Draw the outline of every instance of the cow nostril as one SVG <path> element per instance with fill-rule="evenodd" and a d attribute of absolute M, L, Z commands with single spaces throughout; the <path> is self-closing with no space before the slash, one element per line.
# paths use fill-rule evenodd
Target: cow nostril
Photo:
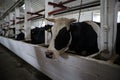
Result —
<path fill-rule="evenodd" d="M 53 57 L 53 52 L 46 52 L 46 57 L 52 59 Z"/>

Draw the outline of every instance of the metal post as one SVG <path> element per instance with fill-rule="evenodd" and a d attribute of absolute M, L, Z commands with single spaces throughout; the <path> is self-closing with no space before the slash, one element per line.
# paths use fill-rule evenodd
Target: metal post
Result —
<path fill-rule="evenodd" d="M 114 49 L 115 41 L 115 37 L 116 31 L 115 33 L 117 21 L 117 0 L 101 0 L 101 33 L 100 31 L 101 37 L 101 41 L 100 39 L 101 43 L 101 56 L 107 59 L 111 58 L 114 52 L 113 53 Z"/>
<path fill-rule="evenodd" d="M 27 12 L 31 12 L 31 4 L 30 0 L 25 0 L 25 17 L 24 21 L 25 19 L 24 23 L 25 35 L 25 40 L 31 40 L 31 24 L 30 26 L 31 22 L 32 21 L 28 21 L 28 18 L 30 18 L 30 14 L 27 14 Z"/>
<path fill-rule="evenodd" d="M 53 6 L 48 5 L 48 2 L 53 2 L 53 0 L 45 0 L 45 18 L 52 18 L 54 16 L 50 15 L 52 16 L 47 15 L 49 14 L 47 13 L 53 10 Z M 48 33 L 49 32 L 45 31 L 45 44 L 47 45 L 49 43 L 48 38 Z M 51 23 L 47 21 L 44 23 L 49 24 L 47 23 L 51 24 Z"/>
<path fill-rule="evenodd" d="M 14 18 L 14 15 L 12 11 L 10 14 L 10 26 L 11 25 L 11 27 L 13 27 L 13 25 L 12 26 L 11 23 L 12 25 L 13 23 L 11 20 L 15 19 Z"/>
<path fill-rule="evenodd" d="M 17 33 L 18 35 L 19 33 L 20 24 L 16 24 L 16 23 L 20 20 L 16 19 L 16 17 L 20 17 L 20 11 L 19 7 L 16 7 L 15 10 L 15 39 L 17 37 Z"/>

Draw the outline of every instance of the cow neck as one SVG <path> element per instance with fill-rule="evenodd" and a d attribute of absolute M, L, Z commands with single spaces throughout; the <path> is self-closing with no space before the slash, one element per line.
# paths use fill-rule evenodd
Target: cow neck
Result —
<path fill-rule="evenodd" d="M 70 45 L 72 41 L 72 39 L 71 28 L 69 28 L 68 32 L 70 36 L 70 39 L 68 43 L 65 51 L 67 51 L 68 50 Z"/>

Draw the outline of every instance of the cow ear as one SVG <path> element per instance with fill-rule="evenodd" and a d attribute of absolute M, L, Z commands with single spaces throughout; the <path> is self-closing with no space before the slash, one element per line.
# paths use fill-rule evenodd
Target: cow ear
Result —
<path fill-rule="evenodd" d="M 77 21 L 75 20 L 77 19 L 74 18 L 70 19 L 70 23 Z"/>
<path fill-rule="evenodd" d="M 47 20 L 51 22 L 55 22 L 55 19 L 51 18 L 44 18 Z"/>

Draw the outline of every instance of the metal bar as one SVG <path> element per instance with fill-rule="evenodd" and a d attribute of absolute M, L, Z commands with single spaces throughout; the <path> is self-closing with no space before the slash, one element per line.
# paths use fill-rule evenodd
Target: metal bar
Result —
<path fill-rule="evenodd" d="M 10 25 L 5 25 L 2 27 L 8 27 Z"/>
<path fill-rule="evenodd" d="M 55 10 L 48 13 L 48 15 L 51 15 L 58 12 L 65 10 L 67 8 L 62 8 Z"/>
<path fill-rule="evenodd" d="M 10 22 L 4 22 L 8 24 Z"/>
<path fill-rule="evenodd" d="M 45 16 L 46 15 L 38 16 L 40 15 L 36 16 L 35 16 L 28 19 L 28 21 L 32 20 L 41 19 L 39 18 L 44 18 Z"/>
<path fill-rule="evenodd" d="M 24 20 L 16 22 L 16 24 L 19 24 L 24 22 Z"/>
<path fill-rule="evenodd" d="M 60 7 L 61 9 L 54 10 L 48 13 L 48 15 L 52 15 L 53 14 L 64 10 L 68 8 L 68 7 L 62 5 L 65 4 L 72 2 L 77 0 L 66 0 L 68 1 L 61 2 L 58 4 L 50 2 L 47 3 L 50 5 L 54 5 L 54 7 Z"/>
<path fill-rule="evenodd" d="M 11 22 L 16 20 L 10 20 Z"/>
<path fill-rule="evenodd" d="M 12 23 L 11 26 L 16 24 L 14 23 Z"/>
<path fill-rule="evenodd" d="M 3 25 L 9 24 L 9 22 L 4 22 Z"/>
<path fill-rule="evenodd" d="M 24 17 L 16 17 L 16 19 L 24 19 Z"/>
<path fill-rule="evenodd" d="M 0 20 L 4 18 L 5 16 L 9 14 L 9 12 L 13 11 L 15 8 L 15 7 L 20 6 L 24 4 L 24 0 L 17 0 L 17 2 L 16 2 L 4 13 L 3 14 L 0 18 Z"/>
<path fill-rule="evenodd" d="M 77 0 L 68 0 L 66 1 L 58 3 L 61 4 L 66 4 Z"/>
<path fill-rule="evenodd" d="M 55 7 L 66 8 L 68 7 L 64 6 L 62 5 L 64 4 L 57 4 L 52 2 L 48 2 L 48 5 L 51 5 Z"/>
<path fill-rule="evenodd" d="M 31 12 L 27 12 L 27 14 L 33 15 L 33 13 Z"/>
<path fill-rule="evenodd" d="M 33 13 L 36 14 L 37 14 L 46 10 L 44 9 L 41 10 Z"/>
<path fill-rule="evenodd" d="M 10 26 L 15 25 L 15 20 L 11 20 L 9 21 L 13 23 L 9 25 L 12 25 Z"/>
<path fill-rule="evenodd" d="M 54 15 L 56 15 L 69 12 L 74 11 L 81 9 L 84 9 L 97 6 L 100 6 L 100 1 L 99 0 L 97 1 L 92 2 L 85 4 L 80 5 L 82 6 L 77 5 L 79 6 L 76 6 L 62 10 L 61 11 L 52 13 Z"/>
<path fill-rule="evenodd" d="M 34 12 L 27 12 L 27 14 L 33 15 L 37 15 L 41 16 L 43 15 L 38 13 L 45 11 L 45 9 L 42 9 L 42 10 Z"/>
<path fill-rule="evenodd" d="M 45 9 L 42 10 L 34 12 L 27 12 L 27 14 L 32 14 L 30 15 L 39 14 L 41 12 L 45 11 Z"/>
<path fill-rule="evenodd" d="M 27 14 L 33 15 L 37 15 L 42 16 L 44 14 L 35 13 L 27 12 Z"/>

